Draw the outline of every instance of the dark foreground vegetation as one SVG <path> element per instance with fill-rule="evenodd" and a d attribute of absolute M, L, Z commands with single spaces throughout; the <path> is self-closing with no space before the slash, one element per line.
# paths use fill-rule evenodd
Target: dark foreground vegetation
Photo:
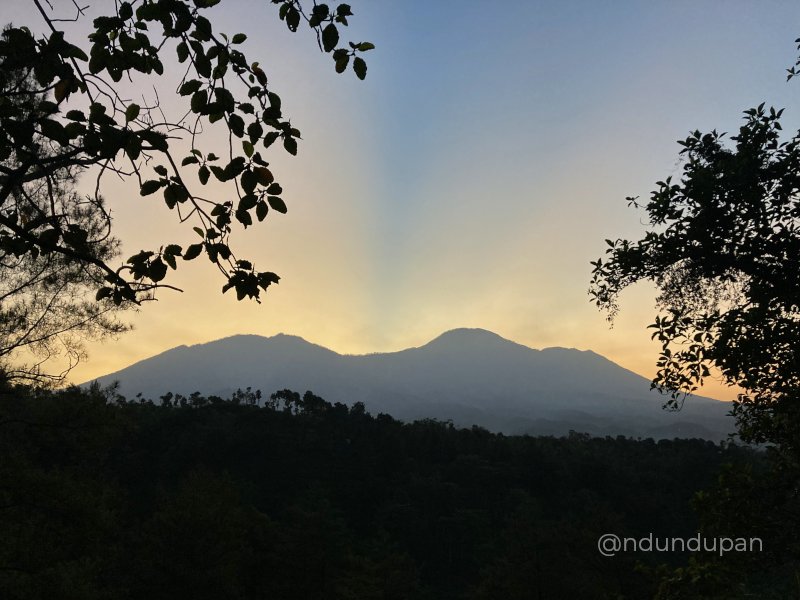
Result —
<path fill-rule="evenodd" d="M 1 598 L 95 599 L 104 598 L 193 599 L 498 599 L 750 597 L 790 597 L 779 569 L 768 569 L 768 555 L 719 559 L 681 554 L 629 553 L 610 558 L 597 553 L 599 535 L 687 537 L 748 509 L 717 502 L 703 525 L 690 505 L 697 491 L 707 488 L 724 497 L 720 470 L 755 475 L 761 470 L 762 456 L 746 448 L 697 440 L 653 441 L 571 435 L 566 438 L 503 437 L 479 428 L 457 429 L 446 423 L 425 420 L 406 425 L 385 415 L 370 416 L 360 404 L 350 407 L 285 391 L 260 402 L 258 394 L 239 392 L 231 399 L 166 397 L 162 403 L 128 402 L 100 390 L 47 393 L 19 389 L 0 392 L 0 592 Z M 730 521 L 726 536 L 753 535 L 753 529 Z"/>

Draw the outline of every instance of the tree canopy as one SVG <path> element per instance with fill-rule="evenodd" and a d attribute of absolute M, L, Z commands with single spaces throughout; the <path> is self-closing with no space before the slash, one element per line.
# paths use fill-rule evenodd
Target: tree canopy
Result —
<path fill-rule="evenodd" d="M 48 252 L 35 249 L 18 256 L 7 249 L 0 249 L 0 376 L 12 381 L 41 385 L 54 385 L 62 383 L 68 373 L 85 355 L 85 341 L 116 335 L 128 329 L 117 316 L 123 308 L 108 300 L 95 301 L 94 292 L 103 282 L 103 272 L 93 264 L 81 264 L 58 252 Z M 74 190 L 75 176 L 71 169 L 63 172 L 54 172 L 47 182 L 32 182 L 17 189 L 8 202 L 13 209 L 29 221 L 41 212 L 54 211 L 66 221 L 87 232 L 83 250 L 98 260 L 109 261 L 118 255 L 118 240 L 110 234 L 110 218 L 102 204 L 83 197 Z M 55 359 L 66 359 L 58 369 L 52 367 Z"/>
<path fill-rule="evenodd" d="M 670 403 L 677 406 L 683 393 L 696 391 L 715 366 L 727 382 L 745 389 L 736 407 L 743 437 L 756 442 L 778 439 L 785 424 L 776 411 L 797 403 L 800 386 L 800 163 L 800 134 L 781 142 L 781 111 L 762 106 L 745 111 L 745 121 L 728 146 L 725 133 L 696 131 L 682 142 L 683 172 L 678 182 L 669 178 L 658 183 L 645 207 L 649 220 L 648 230 L 640 241 L 608 240 L 607 257 L 594 262 L 590 293 L 597 305 L 614 317 L 620 291 L 639 280 L 649 280 L 657 285 L 659 314 L 650 328 L 662 347 L 654 385 L 673 394 Z M 630 204 L 639 207 L 637 198 L 628 198 Z"/>
<path fill-rule="evenodd" d="M 466 600 L 552 598 L 653 598 L 659 582 L 658 564 L 682 565 L 683 553 L 623 553 L 610 559 L 597 554 L 597 537 L 610 531 L 625 536 L 691 536 L 698 528 L 688 503 L 696 488 L 712 485 L 721 464 L 758 465 L 761 457 L 747 448 L 698 440 L 638 440 L 573 434 L 565 438 L 506 436 L 431 420 L 403 423 L 384 414 L 372 416 L 360 402 L 351 407 L 287 390 L 259 399 L 250 389 L 230 398 L 165 395 L 160 403 L 125 401 L 91 390 L 4 393 L 0 387 L 0 539 L 0 593 L 5 598 L 152 598 L 411 599 Z M 791 579 L 769 569 L 738 574 L 750 585 L 766 584 L 771 593 L 752 593 L 760 599 L 785 598 Z M 729 582 L 722 582 L 718 598 L 742 597 Z M 746 529 L 728 529 L 724 535 L 745 535 Z"/>

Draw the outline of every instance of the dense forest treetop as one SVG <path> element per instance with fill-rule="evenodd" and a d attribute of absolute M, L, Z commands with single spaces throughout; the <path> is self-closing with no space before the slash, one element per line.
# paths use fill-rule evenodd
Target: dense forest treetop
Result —
<path fill-rule="evenodd" d="M 273 598 L 476 599 L 505 598 L 653 598 L 660 576 L 659 563 L 680 564 L 685 555 L 644 554 L 602 559 L 595 547 L 599 534 L 693 536 L 699 526 L 688 505 L 695 490 L 711 487 L 722 464 L 732 463 L 738 471 L 761 468 L 761 456 L 748 448 L 699 440 L 640 440 L 572 434 L 563 438 L 497 435 L 478 427 L 463 429 L 429 419 L 405 424 L 385 414 L 370 415 L 363 404 L 330 403 L 314 394 L 283 390 L 264 398 L 250 390 L 238 391 L 231 398 L 165 395 L 158 403 L 133 401 L 96 389 L 38 393 L 0 388 L 0 478 L 0 537 L 9 543 L 0 545 L 0 591 L 5 597 L 148 598 Z M 735 578 L 767 581 L 780 599 L 784 580 L 740 571 Z M 755 534 L 749 524 L 728 525 L 727 535 Z"/>

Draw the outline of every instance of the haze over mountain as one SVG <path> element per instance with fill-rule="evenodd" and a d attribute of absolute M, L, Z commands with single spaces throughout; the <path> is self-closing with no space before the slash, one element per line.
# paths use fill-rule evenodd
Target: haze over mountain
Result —
<path fill-rule="evenodd" d="M 271 337 L 239 335 L 195 346 L 180 346 L 98 379 L 103 386 L 118 380 L 121 393 L 130 399 L 137 394 L 156 400 L 168 391 L 185 395 L 195 392 L 225 396 L 239 388 L 259 389 L 266 395 L 280 389 L 309 390 L 331 402 L 364 403 L 370 413 L 384 412 L 403 420 L 426 418 L 450 419 L 458 426 L 478 425 L 500 432 L 562 435 L 574 430 L 599 435 L 620 435 L 657 438 L 696 437 L 719 440 L 735 429 L 727 403 L 701 397 L 690 397 L 680 412 L 663 411 L 664 396 L 649 390 L 649 381 L 593 352 L 562 348 L 532 349 L 482 329 L 457 329 L 445 333 L 423 346 L 395 352 L 364 355 L 342 355 L 294 336 L 281 334 Z"/>

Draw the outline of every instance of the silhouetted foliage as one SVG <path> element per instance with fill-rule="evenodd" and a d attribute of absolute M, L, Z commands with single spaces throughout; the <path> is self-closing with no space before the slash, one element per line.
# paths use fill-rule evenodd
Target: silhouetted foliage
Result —
<path fill-rule="evenodd" d="M 116 305 L 142 302 L 164 286 L 169 269 L 177 269 L 178 259 L 191 260 L 204 253 L 225 277 L 223 292 L 234 288 L 238 298 L 257 298 L 279 277 L 236 255 L 230 244 L 234 220 L 244 227 L 265 219 L 269 211 L 286 213 L 282 190 L 261 153 L 278 141 L 289 154 L 296 154 L 300 132 L 284 115 L 281 100 L 269 84 L 266 72 L 240 50 L 247 34 L 226 35 L 216 31 L 210 11 L 221 0 L 137 0 L 112 3 L 110 14 L 94 18 L 87 45 L 67 40 L 64 15 L 54 15 L 35 0 L 48 33 L 38 37 L 25 26 L 8 26 L 0 45 L 0 249 L 17 257 L 55 253 L 71 264 L 96 268 L 105 279 L 96 292 L 98 300 L 108 299 Z M 160 248 L 138 252 L 118 267 L 86 247 L 91 231 L 80 221 L 73 221 L 53 206 L 39 206 L 32 219 L 16 208 L 12 200 L 25 186 L 47 186 L 61 174 L 89 168 L 97 178 L 95 204 L 99 209 L 101 184 L 110 173 L 132 182 L 143 197 L 158 193 L 181 221 L 193 224 L 199 241 L 186 247 L 166 241 Z M 305 22 L 316 35 L 320 49 L 332 56 L 336 72 L 343 72 L 350 62 L 358 78 L 366 77 L 366 64 L 359 54 L 374 48 L 370 42 L 339 44 L 339 31 L 353 14 L 348 4 L 313 4 L 309 12 L 300 0 L 272 0 L 282 21 L 294 32 Z M 176 92 L 184 103 L 182 117 L 166 117 L 157 96 L 140 105 L 123 97 L 119 83 L 126 78 L 143 89 L 151 89 L 167 71 L 185 72 Z M 202 131 L 213 129 L 215 123 L 227 134 L 229 143 L 224 152 L 204 147 Z M 211 181 L 226 183 L 232 200 L 213 200 L 200 190 Z M 32 89 L 18 90 L 20 80 L 32 84 Z M 266 15 L 253 14 L 250 19 L 256 23 Z M 76 21 L 84 16 L 76 2 Z M 22 92 L 28 102 L 17 102 Z"/>
<path fill-rule="evenodd" d="M 609 311 L 612 319 L 617 310 L 616 299 L 622 289 L 640 280 L 654 281 L 660 292 L 657 303 L 662 313 L 655 318 L 653 337 L 663 344 L 655 385 L 678 398 L 681 393 L 696 391 L 712 366 L 718 368 L 727 382 L 744 387 L 736 408 L 742 438 L 755 442 L 778 441 L 782 436 L 780 419 L 769 428 L 763 420 L 781 406 L 797 403 L 800 386 L 800 304 L 800 179 L 800 136 L 780 142 L 780 111 L 766 110 L 763 105 L 745 112 L 745 122 L 729 149 L 723 142 L 724 134 L 695 132 L 683 142 L 683 173 L 679 182 L 668 179 L 659 183 L 646 207 L 650 229 L 640 241 L 609 240 L 608 259 L 595 261 L 591 292 L 598 306 Z"/>
<path fill-rule="evenodd" d="M 722 464 L 760 469 L 760 456 L 747 448 L 696 440 L 653 441 L 571 435 L 567 438 L 510 437 L 430 420 L 404 424 L 386 415 L 371 416 L 362 405 L 330 404 L 312 393 L 278 392 L 263 403 L 253 391 L 242 391 L 233 398 L 165 396 L 163 402 L 128 401 L 101 390 L 34 393 L 19 388 L 5 391 L 0 399 L 0 555 L 0 595 L 5 598 L 373 598 L 377 599 L 592 598 L 651 598 L 659 588 L 662 562 L 674 569 L 685 562 L 686 556 L 642 553 L 603 558 L 595 547 L 600 534 L 692 536 L 699 526 L 688 505 L 695 490 L 711 486 Z M 765 582 L 777 591 L 784 582 L 753 575 L 749 587 Z"/>

